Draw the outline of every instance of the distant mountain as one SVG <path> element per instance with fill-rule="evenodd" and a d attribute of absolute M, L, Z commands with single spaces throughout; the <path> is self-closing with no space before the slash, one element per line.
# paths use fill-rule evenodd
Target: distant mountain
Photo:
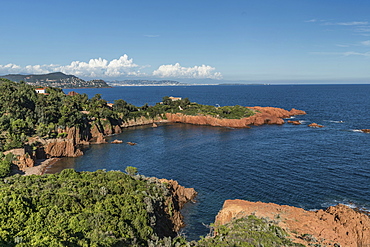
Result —
<path fill-rule="evenodd" d="M 57 72 L 53 73 L 36 75 L 30 75 L 12 74 L 1 76 L 0 77 L 8 79 L 17 82 L 23 81 L 30 85 L 45 87 L 70 88 L 81 88 L 88 87 L 93 88 L 110 87 L 105 81 L 101 80 L 96 80 L 86 81 L 77 77 L 73 75 L 67 75 L 61 72 Z"/>
<path fill-rule="evenodd" d="M 158 81 L 154 80 L 126 80 L 120 81 L 117 80 L 108 82 L 110 85 L 115 86 L 169 86 L 184 85 L 184 84 L 177 81 L 165 80 Z"/>

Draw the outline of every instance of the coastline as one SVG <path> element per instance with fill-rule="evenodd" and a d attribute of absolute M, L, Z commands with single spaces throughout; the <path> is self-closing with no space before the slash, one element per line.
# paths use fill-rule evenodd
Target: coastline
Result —
<path fill-rule="evenodd" d="M 26 168 L 24 171 L 24 175 L 26 176 L 31 175 L 43 175 L 47 167 L 51 166 L 61 159 L 62 158 L 48 158 L 50 159 L 41 160 L 37 161 L 35 165 L 36 166 Z"/>

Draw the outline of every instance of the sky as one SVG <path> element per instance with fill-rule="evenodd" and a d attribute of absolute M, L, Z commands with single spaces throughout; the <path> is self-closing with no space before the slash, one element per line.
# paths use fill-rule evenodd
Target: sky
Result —
<path fill-rule="evenodd" d="M 175 0 L 139 0 L 135 1 L 115 0 L 1 0 L 0 29 L 0 75 L 10 74 L 41 74 L 59 71 L 86 79 L 122 80 L 131 79 L 175 80 L 183 82 L 208 82 L 225 83 L 229 82 L 288 83 L 370 83 L 370 1 L 363 0 L 196 0 L 179 1 Z"/>

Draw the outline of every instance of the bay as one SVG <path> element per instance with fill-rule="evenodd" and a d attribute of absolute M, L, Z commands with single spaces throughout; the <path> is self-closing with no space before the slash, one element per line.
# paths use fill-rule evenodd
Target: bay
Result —
<path fill-rule="evenodd" d="M 296 116 L 295 120 L 300 120 L 304 124 L 297 126 L 286 124 L 279 126 L 262 126 L 249 129 L 237 129 L 181 124 L 163 124 L 156 128 L 145 126 L 125 129 L 121 135 L 107 138 L 136 142 L 137 146 L 105 144 L 91 146 L 81 158 L 66 158 L 48 169 L 48 174 L 72 167 L 78 171 L 94 171 L 98 169 L 115 170 L 124 170 L 126 166 L 136 166 L 142 175 L 178 180 L 181 185 L 194 188 L 199 193 L 196 203 L 187 205 L 183 211 L 187 225 L 182 231 L 190 240 L 209 233 L 206 225 L 213 222 L 225 199 L 239 199 L 277 203 L 300 207 L 310 210 L 323 208 L 340 203 L 356 207 L 370 208 L 370 157 L 368 150 L 370 143 L 370 135 L 357 131 L 361 129 L 370 128 L 370 85 L 255 85 L 245 86 L 221 85 L 215 86 L 121 87 L 101 89 L 72 89 L 79 93 L 86 93 L 91 97 L 98 93 L 110 103 L 119 98 L 138 106 L 160 102 L 163 96 L 187 97 L 192 101 L 203 104 L 216 105 L 270 106 L 288 109 L 294 108 L 306 111 L 308 115 Z M 313 129 L 306 126 L 313 122 L 324 125 L 322 129 Z"/>

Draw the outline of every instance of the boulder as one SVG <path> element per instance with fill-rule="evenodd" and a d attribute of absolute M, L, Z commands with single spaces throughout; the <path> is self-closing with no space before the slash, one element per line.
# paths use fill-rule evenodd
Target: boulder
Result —
<path fill-rule="evenodd" d="M 288 120 L 287 122 L 292 124 L 295 125 L 299 125 L 302 123 L 300 121 L 296 120 Z"/>
<path fill-rule="evenodd" d="M 115 144 L 120 144 L 124 142 L 121 140 L 116 140 L 118 139 L 114 140 L 110 143 Z"/>
<path fill-rule="evenodd" d="M 316 123 L 312 123 L 308 125 L 308 127 L 317 128 L 321 128 L 325 126 L 321 125 L 320 125 Z"/>

